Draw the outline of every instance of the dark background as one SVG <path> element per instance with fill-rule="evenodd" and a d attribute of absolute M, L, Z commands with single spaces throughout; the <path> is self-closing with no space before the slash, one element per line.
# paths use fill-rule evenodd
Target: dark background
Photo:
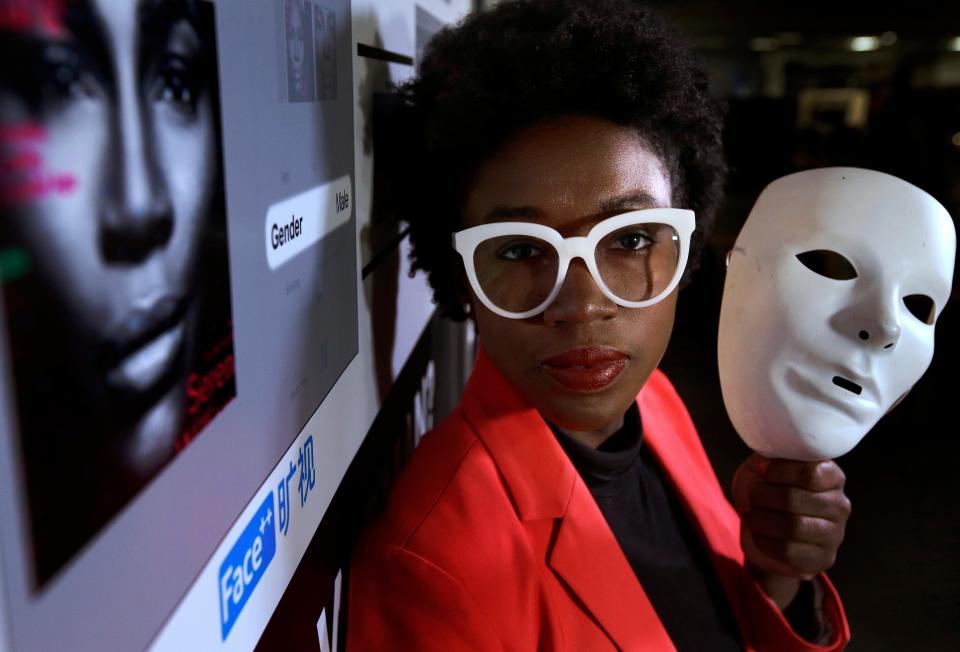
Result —
<path fill-rule="evenodd" d="M 726 196 L 699 272 L 681 296 L 674 338 L 662 365 L 687 403 L 724 487 L 729 487 L 733 473 L 748 453 L 730 424 L 723 407 L 716 362 L 716 336 L 723 280 L 723 261 L 758 194 L 769 181 L 794 171 L 832 165 L 850 165 L 886 171 L 920 186 L 941 201 L 955 218 L 960 214 L 960 52 L 950 51 L 950 39 L 960 37 L 960 3 L 922 1 L 885 6 L 877 2 L 718 3 L 693 0 L 681 2 L 653 2 L 683 31 L 709 71 L 715 92 L 727 102 L 726 150 L 731 171 Z M 956 396 L 953 372 L 957 365 L 958 285 L 955 273 L 953 297 L 938 321 L 935 360 L 906 400 L 879 423 L 855 450 L 839 459 L 854 508 L 838 562 L 830 574 L 840 590 L 852 627 L 851 651 L 960 649 L 960 477 L 960 445 L 948 403 Z M 822 89 L 854 89 L 845 95 L 860 98 L 865 108 L 853 118 L 834 102 L 823 101 Z M 878 50 L 859 52 L 848 49 L 851 36 L 884 36 Z M 805 111 L 801 104 L 813 100 L 813 110 Z"/>

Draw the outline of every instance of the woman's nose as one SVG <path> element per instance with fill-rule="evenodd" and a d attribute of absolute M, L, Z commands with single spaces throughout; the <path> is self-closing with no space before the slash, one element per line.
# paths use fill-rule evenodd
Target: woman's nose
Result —
<path fill-rule="evenodd" d="M 110 128 L 112 158 L 105 163 L 109 168 L 110 178 L 106 189 L 100 225 L 100 248 L 105 261 L 117 263 L 137 263 L 148 257 L 154 249 L 165 246 L 173 231 L 173 218 L 171 201 L 158 161 L 158 149 L 149 109 L 138 91 L 138 82 L 133 71 L 119 71 Z"/>
<path fill-rule="evenodd" d="M 576 259 L 570 263 L 563 283 L 555 299 L 544 311 L 544 319 L 547 324 L 554 325 L 569 323 L 582 323 L 611 318 L 617 314 L 618 305 L 605 296 L 582 260 Z"/>

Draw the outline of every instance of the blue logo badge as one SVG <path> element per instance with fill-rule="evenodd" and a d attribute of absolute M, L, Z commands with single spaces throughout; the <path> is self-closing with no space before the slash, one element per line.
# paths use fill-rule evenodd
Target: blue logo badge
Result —
<path fill-rule="evenodd" d="M 219 590 L 222 639 L 225 640 L 252 592 L 264 574 L 275 554 L 276 544 L 273 492 L 270 492 L 241 534 L 221 565 L 219 575 Z"/>

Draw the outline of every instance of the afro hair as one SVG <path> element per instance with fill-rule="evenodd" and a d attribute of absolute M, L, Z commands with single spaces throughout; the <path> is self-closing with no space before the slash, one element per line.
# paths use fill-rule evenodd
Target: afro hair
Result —
<path fill-rule="evenodd" d="M 418 269 L 426 273 L 442 313 L 455 320 L 466 319 L 459 259 L 452 246 L 451 234 L 459 229 L 463 203 L 478 167 L 519 130 L 545 119 L 574 114 L 590 115 L 634 128 L 663 160 L 673 185 L 672 205 L 695 210 L 697 220 L 685 282 L 696 266 L 703 240 L 720 199 L 726 170 L 722 152 L 720 104 L 709 94 L 706 75 L 697 67 L 678 34 L 651 10 L 626 0 L 532 0 L 503 2 L 492 9 L 472 14 L 457 26 L 442 30 L 430 43 L 420 64 L 418 75 L 399 89 L 406 108 L 408 151 L 405 188 L 430 187 L 428 201 L 421 193 L 406 192 L 397 205 L 401 218 L 408 223 L 411 242 L 411 275 Z"/>

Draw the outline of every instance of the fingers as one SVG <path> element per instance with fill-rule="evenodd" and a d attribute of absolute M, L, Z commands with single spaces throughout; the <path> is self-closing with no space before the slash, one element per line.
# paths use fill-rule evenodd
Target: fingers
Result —
<path fill-rule="evenodd" d="M 852 507 L 850 501 L 841 490 L 831 490 L 820 492 L 813 492 L 794 486 L 755 481 L 741 491 L 744 497 L 740 505 L 735 505 L 742 513 L 758 510 L 766 510 L 827 519 L 836 522 L 843 522 L 849 517 Z"/>
<path fill-rule="evenodd" d="M 851 511 L 851 503 L 844 493 L 845 475 L 834 461 L 804 462 L 765 458 L 754 453 L 741 466 L 735 474 L 732 491 L 734 504 L 741 515 L 741 542 L 747 562 L 760 570 L 789 577 L 808 579 L 833 565 L 845 533 L 845 525 Z"/>
<path fill-rule="evenodd" d="M 742 512 L 748 511 L 750 507 L 750 500 L 749 491 L 754 482 L 763 477 L 762 473 L 765 469 L 761 464 L 767 460 L 754 452 L 736 471 L 733 479 L 732 488 L 732 501 L 737 511 Z"/>
<path fill-rule="evenodd" d="M 819 573 L 831 567 L 835 559 L 829 559 L 830 555 L 820 546 L 795 542 L 787 542 L 781 539 L 773 539 L 759 535 L 755 535 L 744 529 L 741 543 L 748 563 L 754 568 L 771 574 L 803 580 L 810 580 Z"/>
<path fill-rule="evenodd" d="M 836 547 L 825 547 L 820 545 L 765 536 L 754 533 L 752 537 L 757 550 L 770 560 L 777 562 L 777 568 L 764 569 L 804 579 L 810 579 L 817 574 L 832 567 L 836 560 Z M 782 572 L 782 569 L 789 569 L 789 572 Z"/>
<path fill-rule="evenodd" d="M 783 540 L 771 541 L 764 537 L 759 537 L 763 544 L 762 548 L 756 541 L 752 532 L 748 529 L 741 528 L 741 544 L 746 560 L 750 566 L 770 574 L 807 580 L 816 575 L 819 570 L 815 569 L 816 551 L 817 546 L 807 543 L 803 549 L 798 546 L 791 547 L 789 551 L 779 545 Z"/>
<path fill-rule="evenodd" d="M 799 487 L 812 492 L 819 492 L 843 488 L 845 484 L 845 475 L 838 465 L 832 460 L 817 462 L 804 462 L 778 459 L 769 461 L 765 473 L 760 474 L 766 481 L 772 484 L 779 484 Z"/>
<path fill-rule="evenodd" d="M 743 523 L 751 531 L 755 537 L 759 537 L 820 546 L 827 546 L 836 545 L 838 538 L 842 540 L 843 532 L 842 525 L 838 532 L 837 523 L 826 519 L 765 510 L 754 510 L 742 516 Z"/>
<path fill-rule="evenodd" d="M 757 509 L 766 509 L 810 516 L 816 516 L 836 521 L 846 520 L 851 510 L 851 506 L 843 491 L 846 476 L 834 461 L 812 462 L 800 462 L 780 459 L 768 460 L 754 453 L 738 469 L 733 482 L 732 495 L 734 506 L 741 513 Z"/>

